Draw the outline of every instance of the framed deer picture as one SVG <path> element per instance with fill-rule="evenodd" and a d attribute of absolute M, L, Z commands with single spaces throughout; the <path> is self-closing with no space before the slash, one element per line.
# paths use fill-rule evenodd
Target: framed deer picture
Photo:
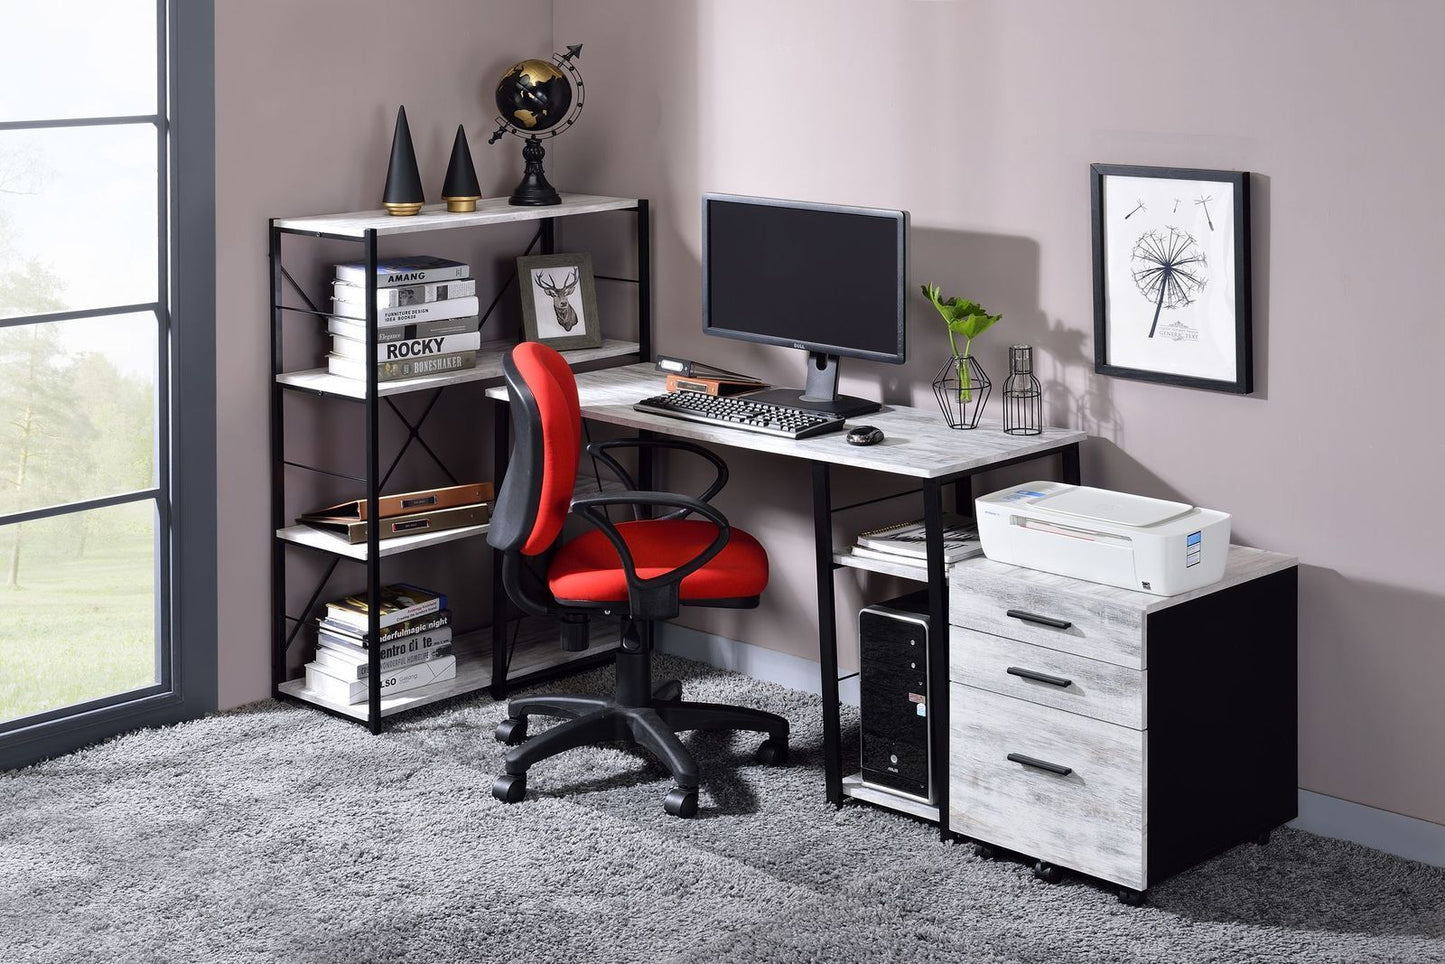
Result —
<path fill-rule="evenodd" d="M 595 284 L 590 253 L 576 253 L 521 257 L 517 259 L 525 340 L 542 343 L 559 350 L 601 346 L 603 341 L 596 301 Z"/>

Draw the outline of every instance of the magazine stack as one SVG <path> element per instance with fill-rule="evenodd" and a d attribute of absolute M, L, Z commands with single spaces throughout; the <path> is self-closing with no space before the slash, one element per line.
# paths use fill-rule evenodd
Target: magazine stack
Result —
<path fill-rule="evenodd" d="M 383 698 L 456 677 L 456 659 L 452 652 L 451 615 L 445 595 L 407 584 L 390 584 L 381 589 L 380 638 L 381 693 Z M 339 703 L 354 704 L 368 699 L 369 655 L 373 641 L 368 637 L 369 625 L 366 593 L 359 593 L 326 604 L 325 614 L 317 620 L 316 658 L 305 665 L 306 687 L 315 693 Z"/>
<path fill-rule="evenodd" d="M 923 519 L 878 528 L 860 533 L 852 550 L 852 555 L 860 558 L 925 565 L 926 560 L 926 532 Z M 946 513 L 942 516 L 945 565 L 983 553 L 974 519 Z"/>
<path fill-rule="evenodd" d="M 388 381 L 474 369 L 480 341 L 479 302 L 468 264 L 426 255 L 379 259 L 377 267 L 377 381 Z M 326 364 L 331 374 L 361 380 L 366 378 L 367 336 L 366 274 L 364 261 L 336 265 L 328 330 L 332 341 Z"/>

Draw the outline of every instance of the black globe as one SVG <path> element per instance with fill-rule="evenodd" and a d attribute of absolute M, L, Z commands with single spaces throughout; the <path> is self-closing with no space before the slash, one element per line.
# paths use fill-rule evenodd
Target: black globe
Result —
<path fill-rule="evenodd" d="M 495 92 L 495 101 L 502 119 L 524 133 L 534 133 L 547 130 L 565 119 L 572 103 L 572 87 L 566 75 L 553 63 L 536 59 L 530 59 L 515 64 L 504 74 Z"/>

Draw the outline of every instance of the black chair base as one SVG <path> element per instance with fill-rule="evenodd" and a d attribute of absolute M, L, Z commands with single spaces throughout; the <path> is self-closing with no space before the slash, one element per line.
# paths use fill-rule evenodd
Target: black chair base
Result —
<path fill-rule="evenodd" d="M 493 797 L 505 803 L 519 802 L 525 795 L 527 769 L 534 763 L 578 747 L 607 742 L 619 742 L 644 747 L 668 769 L 676 785 L 663 802 L 667 813 L 688 818 L 697 812 L 698 766 L 676 733 L 689 730 L 741 730 L 768 733 L 768 737 L 758 749 L 758 760 L 769 765 L 784 765 L 787 759 L 789 724 L 785 718 L 752 708 L 682 701 L 679 681 L 665 681 L 642 700 L 624 702 L 623 695 L 630 688 L 620 681 L 625 669 L 637 669 L 629 654 L 619 653 L 619 698 L 550 694 L 510 700 L 507 718 L 495 730 L 498 741 L 514 745 L 505 756 L 505 771 L 493 782 Z M 527 718 L 534 714 L 564 718 L 563 722 L 529 739 L 526 734 Z"/>

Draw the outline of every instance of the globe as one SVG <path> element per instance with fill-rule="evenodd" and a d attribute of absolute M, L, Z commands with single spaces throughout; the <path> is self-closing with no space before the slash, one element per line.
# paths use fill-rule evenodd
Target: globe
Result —
<path fill-rule="evenodd" d="M 521 132 L 535 133 L 547 130 L 565 119 L 572 104 L 572 87 L 566 75 L 553 63 L 538 59 L 528 59 L 514 65 L 502 76 L 495 93 L 495 102 L 503 120 L 512 124 Z"/>

